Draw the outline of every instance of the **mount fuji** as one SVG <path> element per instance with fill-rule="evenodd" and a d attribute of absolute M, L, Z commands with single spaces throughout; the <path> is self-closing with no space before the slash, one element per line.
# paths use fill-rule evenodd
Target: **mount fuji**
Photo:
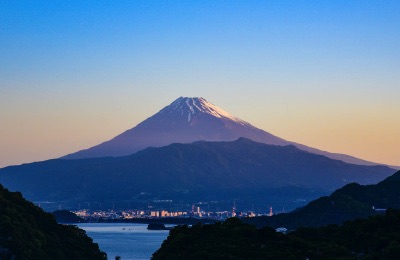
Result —
<path fill-rule="evenodd" d="M 327 152 L 293 142 L 282 139 L 254 126 L 243 120 L 231 115 L 227 112 L 202 98 L 198 98 L 180 97 L 154 115 L 143 121 L 133 128 L 126 131 L 108 141 L 84 150 L 64 156 L 62 159 L 77 159 L 98 157 L 121 156 L 132 154 L 149 147 L 160 147 L 175 143 L 190 143 L 201 140 L 208 141 L 231 141 L 244 137 L 260 143 L 283 146 L 288 145 L 293 145 L 302 150 L 350 163 L 362 165 L 377 165 L 377 163 L 370 162 L 347 155 Z"/>

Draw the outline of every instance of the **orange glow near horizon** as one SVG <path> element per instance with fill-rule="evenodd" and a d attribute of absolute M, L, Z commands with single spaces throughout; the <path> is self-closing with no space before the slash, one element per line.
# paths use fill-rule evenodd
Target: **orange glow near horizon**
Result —
<path fill-rule="evenodd" d="M 202 97 L 233 115 L 279 137 L 323 150 L 351 155 L 374 162 L 400 166 L 400 50 L 400 1 L 80 1 L 45 1 L 41 4 L 24 1 L 2 1 L 0 12 L 0 167 L 58 157 L 97 145 L 133 127 L 181 96 Z"/>
<path fill-rule="evenodd" d="M 232 110 L 239 112 L 239 117 L 255 126 L 282 138 L 326 151 L 351 155 L 366 160 L 384 164 L 400 166 L 400 159 L 398 147 L 400 147 L 400 122 L 393 118 L 400 118 L 400 110 L 392 110 L 386 117 L 375 111 L 346 111 L 346 108 L 332 110 L 330 106 L 320 108 L 306 107 L 286 106 L 286 113 L 273 113 L 281 108 L 272 104 L 255 104 L 257 108 L 249 104 L 247 110 L 243 110 L 242 106 L 248 106 L 246 100 L 240 101 L 229 105 L 230 109 L 225 109 L 230 113 L 237 116 Z M 0 167 L 55 158 L 96 145 L 111 138 L 136 125 L 169 104 L 172 100 L 168 100 L 162 105 L 143 106 L 139 103 L 130 105 L 133 109 L 124 109 L 125 113 L 120 113 L 121 106 L 108 107 L 108 113 L 96 113 L 96 106 L 99 110 L 102 105 L 93 103 L 90 109 L 82 107 L 78 110 L 69 114 L 64 110 L 49 112 L 45 110 L 34 110 L 15 113 L 11 116 L 3 117 L 0 142 Z M 147 111 L 139 111 L 136 107 L 143 107 Z M 130 111 L 138 111 L 131 114 Z M 219 104 L 213 100 L 214 104 Z M 296 111 L 293 115 L 291 111 Z M 257 113 L 253 111 L 262 111 Z"/>

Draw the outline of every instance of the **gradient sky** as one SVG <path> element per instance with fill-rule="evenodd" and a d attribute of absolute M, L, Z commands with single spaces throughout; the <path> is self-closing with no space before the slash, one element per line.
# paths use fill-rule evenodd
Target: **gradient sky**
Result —
<path fill-rule="evenodd" d="M 105 141 L 141 122 L 180 96 L 200 96 L 256 126 L 283 138 L 332 152 L 345 153 L 375 162 L 400 165 L 400 1 L 299 1 L 112 1 L 3 1 L 0 5 L 0 167 L 58 157 Z"/>

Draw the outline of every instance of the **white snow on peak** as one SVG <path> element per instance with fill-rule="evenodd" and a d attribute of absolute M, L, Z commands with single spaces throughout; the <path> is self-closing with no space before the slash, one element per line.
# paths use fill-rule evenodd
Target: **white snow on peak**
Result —
<path fill-rule="evenodd" d="M 193 108 L 189 103 L 189 98 L 185 100 L 185 102 L 189 108 L 192 113 L 193 115 L 194 113 L 194 109 Z M 193 99 L 192 100 L 193 102 Z"/>
<path fill-rule="evenodd" d="M 242 125 L 251 126 L 251 125 L 244 121 L 238 118 L 231 115 L 227 112 L 204 99 L 200 97 L 198 98 L 180 97 L 172 103 L 169 107 L 173 110 L 181 110 L 186 106 L 189 111 L 188 118 L 188 122 L 190 122 L 192 118 L 191 114 L 200 113 L 206 113 L 218 118 L 224 118 L 233 121 Z"/>

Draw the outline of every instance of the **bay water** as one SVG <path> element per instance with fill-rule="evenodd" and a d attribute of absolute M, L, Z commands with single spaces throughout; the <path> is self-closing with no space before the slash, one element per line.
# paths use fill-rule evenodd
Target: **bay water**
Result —
<path fill-rule="evenodd" d="M 169 231 L 167 230 L 147 230 L 147 224 L 108 223 L 82 223 L 77 225 L 78 227 L 86 231 L 87 235 L 92 238 L 94 242 L 99 244 L 100 250 L 108 254 L 108 260 L 113 260 L 116 256 L 120 256 L 122 260 L 126 260 L 130 259 L 139 260 L 150 259 L 153 253 L 160 248 L 163 241 L 167 238 Z"/>

